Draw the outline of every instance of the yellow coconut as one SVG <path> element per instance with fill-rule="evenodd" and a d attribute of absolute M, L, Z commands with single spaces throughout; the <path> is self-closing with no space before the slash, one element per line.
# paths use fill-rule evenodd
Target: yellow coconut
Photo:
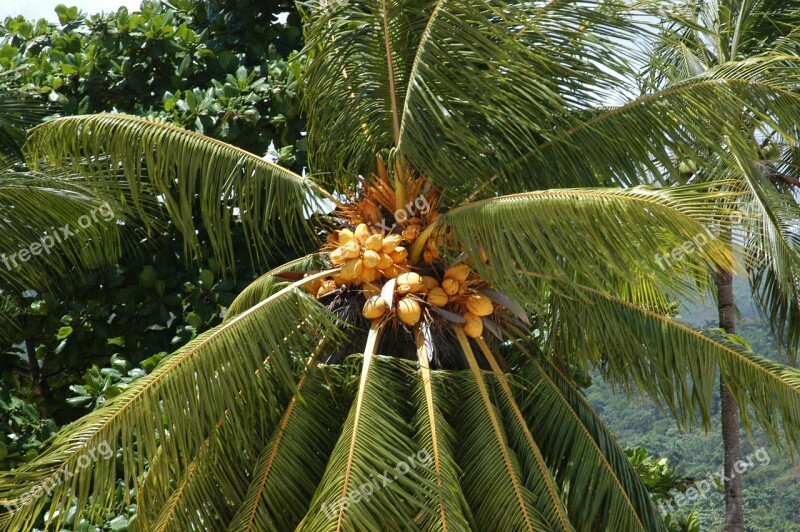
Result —
<path fill-rule="evenodd" d="M 402 235 L 393 234 L 387 236 L 383 238 L 383 242 L 382 247 L 383 251 L 390 253 L 398 246 L 399 246 L 402 240 Z"/>
<path fill-rule="evenodd" d="M 361 251 L 361 246 L 356 240 L 352 240 L 341 247 L 343 257 L 348 260 L 360 257 Z"/>
<path fill-rule="evenodd" d="M 491 300 L 487 297 L 481 294 L 473 294 L 466 299 L 466 308 L 473 314 L 477 316 L 489 316 L 494 310 Z"/>
<path fill-rule="evenodd" d="M 425 285 L 428 291 L 434 288 L 439 286 L 439 283 L 437 279 L 431 276 L 424 276 L 424 275 L 420 277 L 422 281 Z"/>
<path fill-rule="evenodd" d="M 354 239 L 354 235 L 352 231 L 348 229 L 342 229 L 338 231 L 338 243 L 341 247 Z"/>
<path fill-rule="evenodd" d="M 470 268 L 466 264 L 460 263 L 451 267 L 446 270 L 444 275 L 445 279 L 453 279 L 462 283 L 466 280 L 470 272 Z"/>
<path fill-rule="evenodd" d="M 397 277 L 397 291 L 401 294 L 412 292 L 418 292 L 423 289 L 425 286 L 420 275 L 413 272 L 403 273 Z"/>
<path fill-rule="evenodd" d="M 401 246 L 397 246 L 391 253 L 389 253 L 393 261 L 398 264 L 406 260 L 408 256 L 408 251 L 405 247 Z"/>
<path fill-rule="evenodd" d="M 361 280 L 367 283 L 371 283 L 377 280 L 379 275 L 379 271 L 375 268 L 368 268 L 365 266 L 360 276 Z"/>
<path fill-rule="evenodd" d="M 431 304 L 438 307 L 442 307 L 448 304 L 449 300 L 449 296 L 442 288 L 437 286 L 431 289 L 427 295 L 427 301 Z"/>
<path fill-rule="evenodd" d="M 363 253 L 362 258 L 365 267 L 370 268 L 376 268 L 380 261 L 380 255 L 376 252 L 372 250 L 368 250 Z"/>
<path fill-rule="evenodd" d="M 411 326 L 415 325 L 419 322 L 421 314 L 421 308 L 418 302 L 414 299 L 408 296 L 401 299 L 398 304 L 397 313 L 400 320 L 407 325 Z"/>
<path fill-rule="evenodd" d="M 380 270 L 384 270 L 394 265 L 394 261 L 393 261 L 391 256 L 385 252 L 381 251 L 379 254 L 380 259 L 376 267 Z"/>
<path fill-rule="evenodd" d="M 460 287 L 460 283 L 456 280 L 451 278 L 447 278 L 443 280 L 442 285 L 443 290 L 449 295 L 454 295 L 458 293 Z"/>
<path fill-rule="evenodd" d="M 386 302 L 380 295 L 376 295 L 369 298 L 364 305 L 362 313 L 366 319 L 377 319 L 384 315 L 388 307 Z"/>
<path fill-rule="evenodd" d="M 361 275 L 363 271 L 363 263 L 361 259 L 355 258 L 357 259 L 350 259 L 342 268 L 340 274 L 345 281 L 349 281 Z"/>
<path fill-rule="evenodd" d="M 317 297 L 319 298 L 337 289 L 337 283 L 333 280 L 324 280 L 317 291 Z"/>
<path fill-rule="evenodd" d="M 383 239 L 382 235 L 378 234 L 373 234 L 367 238 L 365 242 L 365 246 L 368 250 L 377 251 L 381 251 L 383 244 Z"/>
<path fill-rule="evenodd" d="M 329 257 L 333 265 L 337 266 L 343 264 L 346 260 L 342 248 L 337 248 L 330 253 Z"/>
<path fill-rule="evenodd" d="M 354 235 L 356 239 L 359 243 L 363 244 L 371 234 L 369 228 L 366 224 L 362 223 L 357 226 L 355 232 L 354 230 Z"/>
<path fill-rule="evenodd" d="M 415 241 L 419 235 L 421 231 L 421 226 L 417 224 L 413 224 L 408 226 L 403 230 L 402 235 L 403 239 L 410 243 Z"/>
<path fill-rule="evenodd" d="M 463 330 L 469 337 L 474 338 L 478 338 L 482 335 L 483 327 L 483 323 L 482 318 L 473 314 L 469 312 L 465 312 L 463 316 L 466 320 L 466 322 L 463 326 Z"/>

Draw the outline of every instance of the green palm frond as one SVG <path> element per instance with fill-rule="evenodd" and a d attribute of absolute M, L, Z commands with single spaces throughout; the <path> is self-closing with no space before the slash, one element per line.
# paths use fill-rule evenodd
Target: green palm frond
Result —
<path fill-rule="evenodd" d="M 229 320 L 259 303 L 287 285 L 287 280 L 275 276 L 279 274 L 290 272 L 305 272 L 318 270 L 324 267 L 322 255 L 314 253 L 288 262 L 267 272 L 251 283 L 238 295 L 228 308 L 225 319 Z"/>
<path fill-rule="evenodd" d="M 766 432 L 774 444 L 792 449 L 800 449 L 800 370 L 783 366 L 762 357 L 717 335 L 698 332 L 665 316 L 589 287 L 578 287 L 574 297 L 556 297 L 557 316 L 554 320 L 548 353 L 575 353 L 591 363 L 602 361 L 602 368 L 612 380 L 630 389 L 634 384 L 661 405 L 665 405 L 680 424 L 691 425 L 699 415 L 705 426 L 709 423 L 713 388 L 717 369 L 740 407 L 744 426 L 750 427 L 750 416 Z"/>
<path fill-rule="evenodd" d="M 303 4 L 307 7 L 309 22 L 306 27 L 307 47 L 313 58 L 305 74 L 308 81 L 305 98 L 320 105 L 310 105 L 308 111 L 310 164 L 320 171 L 334 172 L 333 177 L 352 183 L 356 176 L 374 168 L 376 154 L 398 143 L 402 107 L 409 81 L 410 63 L 433 7 L 433 0 L 359 0 L 343 2 L 331 2 L 327 0 L 314 0 Z M 345 142 L 330 142 L 332 138 Z"/>
<path fill-rule="evenodd" d="M 124 115 L 101 114 L 60 118 L 34 128 L 26 145 L 26 155 L 33 163 L 45 158 L 47 164 L 81 173 L 93 188 L 103 195 L 125 200 L 142 223 L 149 225 L 155 213 L 161 211 L 180 231 L 192 256 L 202 256 L 197 231 L 202 230 L 206 233 L 213 255 L 229 266 L 235 259 L 230 226 L 233 221 L 241 222 L 251 254 L 261 256 L 273 245 L 275 233 L 285 235 L 293 246 L 302 248 L 302 238 L 312 236 L 310 217 L 313 212 L 326 208 L 322 202 L 335 199 L 313 182 L 262 158 L 225 143 L 170 125 Z"/>
<path fill-rule="evenodd" d="M 707 69 L 692 71 L 692 76 L 618 106 L 605 109 L 584 117 L 578 114 L 573 122 L 551 132 L 539 143 L 528 147 L 529 151 L 498 170 L 490 185 L 483 183 L 482 194 L 487 196 L 492 189 L 503 193 L 560 186 L 595 186 L 599 184 L 633 185 L 658 179 L 666 172 L 673 175 L 676 171 L 675 155 L 720 151 L 722 135 L 736 136 L 741 133 L 734 127 L 742 122 L 742 108 L 760 116 L 790 137 L 800 119 L 800 94 L 794 90 L 799 80 L 800 55 L 772 55 L 750 58 Z"/>
<path fill-rule="evenodd" d="M 577 530 L 636 530 L 649 531 L 664 530 L 663 521 L 645 488 L 615 438 L 599 418 L 575 385 L 544 357 L 534 359 L 529 353 L 527 360 L 521 360 L 519 374 L 510 377 L 522 410 L 529 413 L 528 423 L 559 484 L 571 487 L 565 494 L 566 504 Z M 520 343 L 514 347 L 528 353 Z M 605 475 L 596 475 L 597 470 L 605 471 Z"/>
<path fill-rule="evenodd" d="M 25 140 L 25 131 L 40 121 L 48 114 L 48 110 L 38 101 L 30 96 L 3 89 L 0 93 L 0 161 L 9 160 L 19 160 L 22 156 L 22 150 Z"/>
<path fill-rule="evenodd" d="M 417 513 L 427 511 L 417 494 L 435 490 L 435 484 L 426 482 L 415 473 L 428 467 L 421 463 L 416 465 L 414 477 L 403 475 L 388 476 L 387 465 L 405 463 L 420 452 L 413 439 L 412 426 L 406 421 L 409 405 L 402 389 L 409 377 L 408 373 L 387 358 L 376 356 L 380 330 L 373 325 L 368 337 L 356 396 L 338 441 L 329 459 L 325 473 L 309 506 L 309 512 L 297 530 L 383 530 L 393 528 L 396 523 L 412 523 Z M 366 500 L 359 504 L 362 495 Z"/>
<path fill-rule="evenodd" d="M 798 347 L 800 343 L 800 230 L 800 205 L 791 190 L 786 190 L 787 185 L 783 183 L 777 185 L 768 178 L 773 170 L 755 161 L 746 153 L 734 147 L 743 184 L 750 192 L 751 202 L 746 206 L 751 212 L 750 223 L 744 225 L 747 231 L 746 262 L 756 303 L 768 321 L 777 339 L 786 349 L 792 359 L 796 361 Z"/>
<path fill-rule="evenodd" d="M 460 483 L 461 471 L 458 466 L 454 449 L 456 445 L 456 433 L 449 420 L 452 414 L 453 407 L 447 400 L 446 390 L 448 377 L 446 372 L 432 371 L 428 365 L 433 356 L 430 350 L 434 349 L 428 328 L 420 326 L 417 330 L 417 351 L 420 369 L 417 376 L 418 384 L 415 390 L 415 397 L 417 409 L 415 419 L 417 439 L 420 448 L 428 450 L 431 461 L 430 467 L 432 475 L 428 479 L 436 483 L 437 490 L 434 494 L 434 501 L 428 505 L 438 511 L 436 515 L 423 515 L 420 521 L 420 528 L 431 531 L 468 531 L 473 520 L 469 506 L 466 501 Z"/>
<path fill-rule="evenodd" d="M 439 223 L 443 231 L 450 230 L 455 249 L 462 249 L 472 258 L 480 276 L 519 302 L 527 302 L 542 289 L 542 280 L 557 279 L 568 282 L 575 280 L 606 290 L 623 289 L 635 291 L 637 299 L 657 307 L 665 304 L 663 289 L 691 297 L 697 283 L 703 284 L 708 266 L 735 267 L 726 245 L 707 232 L 708 227 L 726 228 L 730 223 L 730 210 L 713 204 L 710 200 L 728 198 L 733 205 L 734 193 L 722 191 L 700 196 L 697 187 L 662 189 L 639 187 L 630 189 L 561 189 L 525 193 L 474 202 L 455 209 L 442 216 Z M 698 236 L 705 236 L 706 243 L 680 261 L 671 258 L 671 252 Z M 483 249 L 490 263 L 485 265 L 480 257 Z M 548 285 L 548 289 L 559 290 L 561 285 Z"/>
<path fill-rule="evenodd" d="M 77 179 L 66 175 L 6 170 L 0 175 L 0 288 L 15 292 L 33 288 L 43 290 L 52 285 L 54 280 L 65 278 L 114 261 L 120 256 L 126 232 L 122 222 L 126 221 L 125 213 L 121 205 L 113 201 L 105 201 Z"/>
<path fill-rule="evenodd" d="M 457 176 L 488 176 L 523 152 L 559 123 L 559 116 L 571 106 L 582 108 L 597 100 L 597 92 L 615 92 L 620 86 L 619 78 L 629 72 L 625 51 L 614 38 L 621 33 L 637 31 L 635 25 L 622 15 L 625 7 L 607 2 L 551 2 L 537 10 L 502 0 L 482 1 L 358 0 L 345 2 L 309 2 L 308 47 L 315 53 L 308 75 L 308 98 L 325 105 L 312 105 L 309 114 L 309 144 L 315 154 L 314 162 L 321 170 L 360 173 L 372 168 L 376 151 L 398 145 L 399 151 L 438 183 L 449 183 Z M 347 147 L 334 146 L 326 141 L 332 131 L 336 138 L 348 139 Z"/>
<path fill-rule="evenodd" d="M 162 450 L 150 460 L 145 480 L 137 490 L 137 504 L 140 509 L 136 517 L 136 529 L 152 531 L 175 530 L 189 530 L 198 517 L 209 526 L 220 526 L 220 522 L 231 517 L 236 506 L 242 502 L 251 472 L 252 459 L 258 452 L 277 423 L 284 400 L 275 383 L 274 367 L 268 364 L 256 373 L 253 384 L 264 401 L 248 403 L 242 390 L 238 393 L 235 410 L 227 410 L 217 422 L 192 461 L 185 468 L 183 475 L 174 486 L 162 481 L 170 476 L 169 456 Z M 214 492 L 221 495 L 210 499 L 206 495 Z M 241 465 L 233 470 L 229 466 L 232 462 Z M 258 416 L 252 416 L 251 412 L 259 412 Z"/>
<path fill-rule="evenodd" d="M 259 400 L 258 390 L 251 383 L 255 373 L 267 363 L 275 367 L 276 379 L 282 389 L 294 389 L 295 380 L 291 366 L 293 357 L 310 353 L 315 347 L 312 331 L 334 340 L 337 336 L 336 324 L 327 310 L 297 289 L 305 280 L 289 286 L 240 315 L 202 335 L 164 360 L 150 375 L 138 380 L 102 408 L 72 424 L 53 441 L 49 449 L 38 459 L 7 473 L 0 473 L 0 504 L 13 508 L 8 519 L 14 529 L 28 529 L 42 510 L 47 497 L 25 497 L 32 487 L 53 484 L 51 510 L 64 506 L 74 495 L 81 513 L 90 493 L 107 503 L 114 492 L 106 488 L 116 483 L 115 461 L 97 460 L 90 469 L 78 465 L 87 452 L 105 443 L 113 449 L 122 448 L 126 466 L 124 480 L 129 487 L 141 482 L 146 461 L 161 453 L 167 455 L 165 465 L 181 479 L 192 459 L 202 448 L 209 433 L 226 411 L 235 411 L 241 394 L 250 405 Z M 247 431 L 239 424 L 234 424 L 237 438 L 247 437 Z M 70 477 L 62 478 L 64 470 L 75 474 Z"/>
<path fill-rule="evenodd" d="M 326 461 L 333 449 L 344 419 L 344 413 L 337 411 L 337 404 L 333 396 L 334 390 L 327 386 L 327 381 L 322 370 L 314 368 L 305 373 L 297 388 L 302 394 L 302 401 L 296 396 L 292 398 L 268 444 L 262 450 L 254 467 L 247 493 L 227 529 L 232 531 L 288 530 L 293 528 L 304 516 L 317 486 L 325 470 Z M 286 479 L 293 479 L 288 485 Z"/>
<path fill-rule="evenodd" d="M 459 391 L 461 404 L 456 414 L 459 427 L 461 465 L 465 473 L 462 482 L 465 496 L 473 511 L 477 528 L 483 530 L 565 530 L 552 515 L 557 513 L 560 500 L 554 505 L 552 499 L 542 498 L 525 486 L 519 459 L 509 446 L 508 437 L 501 421 L 501 415 L 491 400 L 484 376 L 475 363 L 468 340 L 460 329 L 455 329 L 460 344 L 470 360 L 472 379 L 465 379 Z"/>

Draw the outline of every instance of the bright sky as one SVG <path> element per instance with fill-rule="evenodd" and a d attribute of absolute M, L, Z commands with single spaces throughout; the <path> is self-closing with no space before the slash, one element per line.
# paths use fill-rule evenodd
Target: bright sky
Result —
<path fill-rule="evenodd" d="M 62 3 L 69 7 L 76 6 L 82 11 L 91 14 L 114 11 L 124 5 L 130 10 L 138 10 L 141 0 L 0 0 L 0 21 L 8 16 L 16 16 L 21 14 L 27 18 L 34 19 L 45 18 L 51 21 L 58 21 L 54 10 L 55 6 Z"/>

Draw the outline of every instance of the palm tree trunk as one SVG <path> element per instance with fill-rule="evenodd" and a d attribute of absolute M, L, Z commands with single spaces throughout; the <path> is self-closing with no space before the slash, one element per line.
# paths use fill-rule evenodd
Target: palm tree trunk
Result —
<path fill-rule="evenodd" d="M 742 492 L 741 480 L 734 469 L 734 465 L 739 459 L 740 454 L 739 423 L 739 415 L 738 406 L 721 380 L 720 385 L 721 414 L 724 455 L 724 528 L 725 532 L 744 532 L 744 526 Z M 736 330 L 732 275 L 730 271 L 719 271 L 716 277 L 716 281 L 718 293 L 718 311 L 720 327 L 730 334 L 734 334 Z"/>

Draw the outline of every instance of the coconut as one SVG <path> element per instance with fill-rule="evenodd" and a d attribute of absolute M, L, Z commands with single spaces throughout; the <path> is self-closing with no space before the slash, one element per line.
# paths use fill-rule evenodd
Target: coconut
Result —
<path fill-rule="evenodd" d="M 407 325 L 412 326 L 416 325 L 419 322 L 421 314 L 421 308 L 418 302 L 411 297 L 408 296 L 401 299 L 398 304 L 397 313 L 400 320 Z"/>
<path fill-rule="evenodd" d="M 440 287 L 437 286 L 431 289 L 427 295 L 427 300 L 430 304 L 438 307 L 442 307 L 446 305 L 449 301 L 449 297 L 445 291 Z"/>
<path fill-rule="evenodd" d="M 383 316 L 388 308 L 386 301 L 379 295 L 374 295 L 367 300 L 363 308 L 362 312 L 365 318 L 370 319 L 376 319 Z"/>
<path fill-rule="evenodd" d="M 466 299 L 466 307 L 469 312 L 477 316 L 489 316 L 494 310 L 491 300 L 487 297 L 481 294 L 473 294 Z"/>
<path fill-rule="evenodd" d="M 462 326 L 464 331 L 470 338 L 478 338 L 482 335 L 483 327 L 483 323 L 482 318 L 473 314 L 469 312 L 467 312 L 462 315 L 466 319 L 466 323 Z"/>

